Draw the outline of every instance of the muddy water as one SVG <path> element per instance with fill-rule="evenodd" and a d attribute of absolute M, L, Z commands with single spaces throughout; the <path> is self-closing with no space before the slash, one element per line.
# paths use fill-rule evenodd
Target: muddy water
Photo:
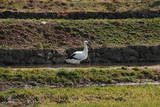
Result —
<path fill-rule="evenodd" d="M 111 85 L 124 86 L 130 85 L 128 86 L 135 85 L 160 85 L 160 82 L 156 81 L 157 82 L 150 82 L 138 83 L 123 83 L 111 84 Z"/>
<path fill-rule="evenodd" d="M 32 68 L 37 69 L 48 69 L 53 70 L 66 69 L 70 70 L 79 69 L 90 69 L 95 68 L 99 69 L 97 68 L 102 69 L 115 69 L 125 67 L 128 69 L 133 69 L 131 68 L 137 67 L 141 69 L 148 69 L 160 71 L 160 64 L 152 65 L 145 65 L 131 66 L 118 66 L 117 64 L 117 66 L 99 65 L 91 66 L 93 65 L 69 65 L 65 64 L 67 65 L 63 65 L 51 66 L 52 65 L 46 66 L 9 66 L 6 68 L 10 67 L 16 70 L 17 69 L 34 69 Z"/>

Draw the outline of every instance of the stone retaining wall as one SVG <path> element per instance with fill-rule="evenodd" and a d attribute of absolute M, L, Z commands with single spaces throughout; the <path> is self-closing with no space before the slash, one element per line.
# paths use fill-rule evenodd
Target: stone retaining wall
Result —
<path fill-rule="evenodd" d="M 106 19 L 104 18 L 111 19 L 118 19 L 135 18 L 151 18 L 160 17 L 160 13 L 159 9 L 158 11 L 142 10 L 144 11 L 134 11 L 118 12 L 113 12 L 115 13 L 107 12 L 14 12 L 8 11 L 0 12 L 0 18 L 10 18 L 27 19 L 42 19 L 40 18 L 47 19 Z"/>
<path fill-rule="evenodd" d="M 120 47 L 116 47 L 112 48 L 110 47 L 94 49 L 89 51 L 89 58 L 85 61 L 81 63 L 98 64 L 115 64 L 128 63 L 126 64 L 133 63 L 153 63 L 157 62 L 160 63 L 160 45 L 158 46 L 136 46 Z M 1 49 L 0 52 L 0 64 L 1 66 L 14 65 L 44 65 L 49 64 L 53 65 L 60 64 L 64 64 L 66 56 L 79 49 L 69 49 L 65 51 L 66 50 L 59 50 L 45 49 L 29 50 L 23 49 L 25 50 L 19 49 L 9 49 L 11 50 L 5 49 Z"/>

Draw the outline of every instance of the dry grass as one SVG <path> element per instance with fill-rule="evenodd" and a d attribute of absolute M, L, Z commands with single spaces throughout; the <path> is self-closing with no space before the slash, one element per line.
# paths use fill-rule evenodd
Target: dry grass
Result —
<path fill-rule="evenodd" d="M 40 0 L 36 1 L 32 0 L 1 0 L 0 3 L 0 11 L 4 11 L 8 10 L 11 11 L 15 11 L 34 12 L 44 12 L 48 11 L 55 12 L 66 11 L 70 12 L 77 11 L 95 11 L 112 12 L 116 12 L 129 11 L 146 10 L 146 9 L 153 10 L 159 10 L 160 8 L 159 4 L 157 0 L 99 0 L 77 0 L 79 1 L 71 0 Z"/>
<path fill-rule="evenodd" d="M 13 89 L 5 91 L 0 92 L 0 99 L 1 97 L 0 103 L 5 103 L 11 106 L 30 106 L 34 104 L 35 106 L 32 107 L 76 107 L 107 107 L 105 106 L 114 107 L 159 107 L 160 105 L 160 101 L 159 103 L 160 97 L 160 86 L 144 85 L 140 86 L 118 86 L 98 87 L 78 88 L 62 88 L 58 89 L 42 88 L 22 89 L 18 89 L 18 90 Z"/>

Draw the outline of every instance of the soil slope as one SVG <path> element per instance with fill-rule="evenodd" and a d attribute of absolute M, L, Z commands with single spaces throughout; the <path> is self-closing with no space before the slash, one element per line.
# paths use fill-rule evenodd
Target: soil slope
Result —
<path fill-rule="evenodd" d="M 9 19 L 1 20 L 0 23 L 0 48 L 24 49 L 41 49 L 46 48 L 44 49 L 51 48 L 58 49 L 73 48 L 82 47 L 83 43 L 81 43 L 85 40 L 88 40 L 93 48 L 96 47 L 117 46 L 140 45 L 159 45 L 160 41 L 160 18 L 155 18 L 153 19 L 137 19 L 115 20 L 80 20 L 45 20 L 46 25 L 45 23 L 44 25 L 44 20 L 21 20 Z"/>

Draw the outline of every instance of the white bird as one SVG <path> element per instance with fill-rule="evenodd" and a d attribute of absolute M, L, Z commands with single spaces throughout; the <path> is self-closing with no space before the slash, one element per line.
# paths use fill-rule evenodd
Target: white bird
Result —
<path fill-rule="evenodd" d="M 45 21 L 41 21 L 42 24 L 47 24 L 47 22 Z"/>
<path fill-rule="evenodd" d="M 88 55 L 88 41 L 84 41 L 84 47 L 83 51 L 77 51 L 72 54 L 71 53 L 71 57 L 70 55 L 66 60 L 67 63 L 76 64 L 80 64 L 81 61 L 87 59 Z"/>

